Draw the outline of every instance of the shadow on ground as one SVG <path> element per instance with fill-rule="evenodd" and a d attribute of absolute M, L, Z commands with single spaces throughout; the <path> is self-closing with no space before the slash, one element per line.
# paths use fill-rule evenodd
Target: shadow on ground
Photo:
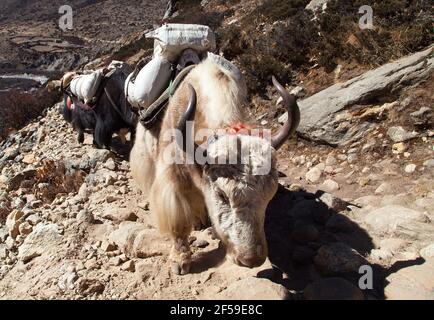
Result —
<path fill-rule="evenodd" d="M 341 243 L 355 250 L 363 257 L 368 256 L 371 250 L 375 248 L 373 240 L 367 231 L 346 216 L 330 208 L 318 199 L 322 192 L 315 194 L 304 191 L 292 192 L 279 185 L 279 190 L 267 208 L 265 230 L 269 248 L 269 258 L 275 269 L 271 272 L 267 271 L 257 276 L 268 278 L 274 282 L 281 284 L 291 291 L 302 292 L 308 284 L 320 279 L 330 277 L 339 277 L 344 278 L 358 287 L 359 281 L 363 274 L 357 272 L 331 272 L 328 265 L 325 271 L 322 266 L 316 262 L 319 248 L 336 243 Z M 363 290 L 366 299 L 384 299 L 384 289 L 387 283 L 385 279 L 388 275 L 408 266 L 424 263 L 423 259 L 395 263 L 387 269 L 379 265 L 368 264 L 373 268 L 373 290 Z M 342 259 L 330 255 L 328 258 L 338 265 L 346 264 L 343 260 L 348 259 L 348 254 Z M 349 258 L 351 261 L 351 250 Z"/>

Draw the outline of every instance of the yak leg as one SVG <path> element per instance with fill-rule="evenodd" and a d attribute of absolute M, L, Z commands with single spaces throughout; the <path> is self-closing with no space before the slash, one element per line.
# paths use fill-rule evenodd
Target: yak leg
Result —
<path fill-rule="evenodd" d="M 110 149 L 111 142 L 112 138 L 112 132 L 109 130 L 107 128 L 103 121 L 100 119 L 98 119 L 96 125 L 94 135 L 94 140 L 96 143 L 97 147 L 101 149 L 105 147 L 104 146 L 108 149 Z"/>
<path fill-rule="evenodd" d="M 195 207 L 191 205 L 192 203 L 188 197 L 190 190 L 189 186 L 177 177 L 176 170 L 172 165 L 164 168 L 157 168 L 156 176 L 160 178 L 155 180 L 152 186 L 149 199 L 151 212 L 156 215 L 158 226 L 160 231 L 169 235 L 174 241 L 170 256 L 171 267 L 174 273 L 182 275 L 189 273 L 191 262 L 191 253 L 188 241 L 188 237 L 196 220 Z"/>
<path fill-rule="evenodd" d="M 179 275 L 184 275 L 189 273 L 191 264 L 191 253 L 188 239 L 188 235 L 187 237 L 183 237 L 175 238 L 173 246 L 169 257 L 171 264 L 171 269 L 174 274 Z"/>
<path fill-rule="evenodd" d="M 78 130 L 78 136 L 77 140 L 79 144 L 82 144 L 84 141 L 84 132 L 81 128 L 79 129 Z"/>
<path fill-rule="evenodd" d="M 127 141 L 126 137 L 127 133 L 128 135 L 129 129 L 125 128 L 121 128 L 117 134 L 121 141 L 121 143 L 125 145 Z"/>

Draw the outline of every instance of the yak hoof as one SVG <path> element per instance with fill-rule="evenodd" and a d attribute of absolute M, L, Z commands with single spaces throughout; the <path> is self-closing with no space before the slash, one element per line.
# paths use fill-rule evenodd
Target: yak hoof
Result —
<path fill-rule="evenodd" d="M 185 275 L 189 273 L 190 272 L 191 262 L 192 261 L 187 261 L 179 263 L 174 261 L 171 264 L 171 268 L 173 273 L 176 275 Z"/>

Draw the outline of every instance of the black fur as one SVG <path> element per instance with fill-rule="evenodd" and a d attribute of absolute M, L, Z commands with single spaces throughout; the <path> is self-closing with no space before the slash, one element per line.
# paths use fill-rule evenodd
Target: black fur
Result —
<path fill-rule="evenodd" d="M 124 90 L 124 86 L 127 75 L 122 70 L 118 69 L 109 79 L 105 80 L 104 86 L 109 93 L 117 108 L 117 110 L 114 108 L 105 92 L 103 92 L 94 108 L 90 110 L 85 110 L 82 103 L 73 97 L 71 97 L 76 107 L 72 110 L 68 109 L 66 101 L 68 95 L 65 95 L 64 104 L 60 111 L 66 121 L 72 124 L 74 129 L 78 131 L 78 140 L 80 144 L 84 141 L 84 129 L 92 129 L 94 138 L 93 143 L 99 148 L 110 148 L 113 133 L 117 132 L 122 129 L 129 129 L 132 134 L 132 141 L 135 133 L 135 126 L 137 122 L 137 115 L 133 112 L 131 107 L 125 98 Z"/>

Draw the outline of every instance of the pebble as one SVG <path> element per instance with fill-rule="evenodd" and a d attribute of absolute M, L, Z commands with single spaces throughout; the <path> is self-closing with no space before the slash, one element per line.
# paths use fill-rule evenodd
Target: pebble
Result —
<path fill-rule="evenodd" d="M 414 173 L 416 169 L 416 165 L 414 164 L 408 164 L 407 166 L 406 164 L 404 171 L 409 174 Z"/>
<path fill-rule="evenodd" d="M 306 180 L 309 182 L 313 183 L 317 183 L 320 179 L 322 175 L 322 171 L 316 167 L 315 167 L 311 169 L 306 173 Z"/>
<path fill-rule="evenodd" d="M 325 190 L 330 192 L 339 190 L 340 188 L 339 184 L 335 181 L 330 179 L 324 180 L 323 187 Z"/>
<path fill-rule="evenodd" d="M 376 189 L 374 193 L 377 194 L 387 194 L 392 192 L 392 186 L 387 182 L 382 182 L 379 187 Z"/>
<path fill-rule="evenodd" d="M 430 168 L 434 167 L 434 159 L 428 159 L 430 160 L 426 160 L 423 164 L 425 167 L 429 167 Z"/>
<path fill-rule="evenodd" d="M 135 270 L 135 264 L 133 260 L 130 260 L 122 264 L 121 269 L 121 270 L 125 271 L 134 272 Z"/>

